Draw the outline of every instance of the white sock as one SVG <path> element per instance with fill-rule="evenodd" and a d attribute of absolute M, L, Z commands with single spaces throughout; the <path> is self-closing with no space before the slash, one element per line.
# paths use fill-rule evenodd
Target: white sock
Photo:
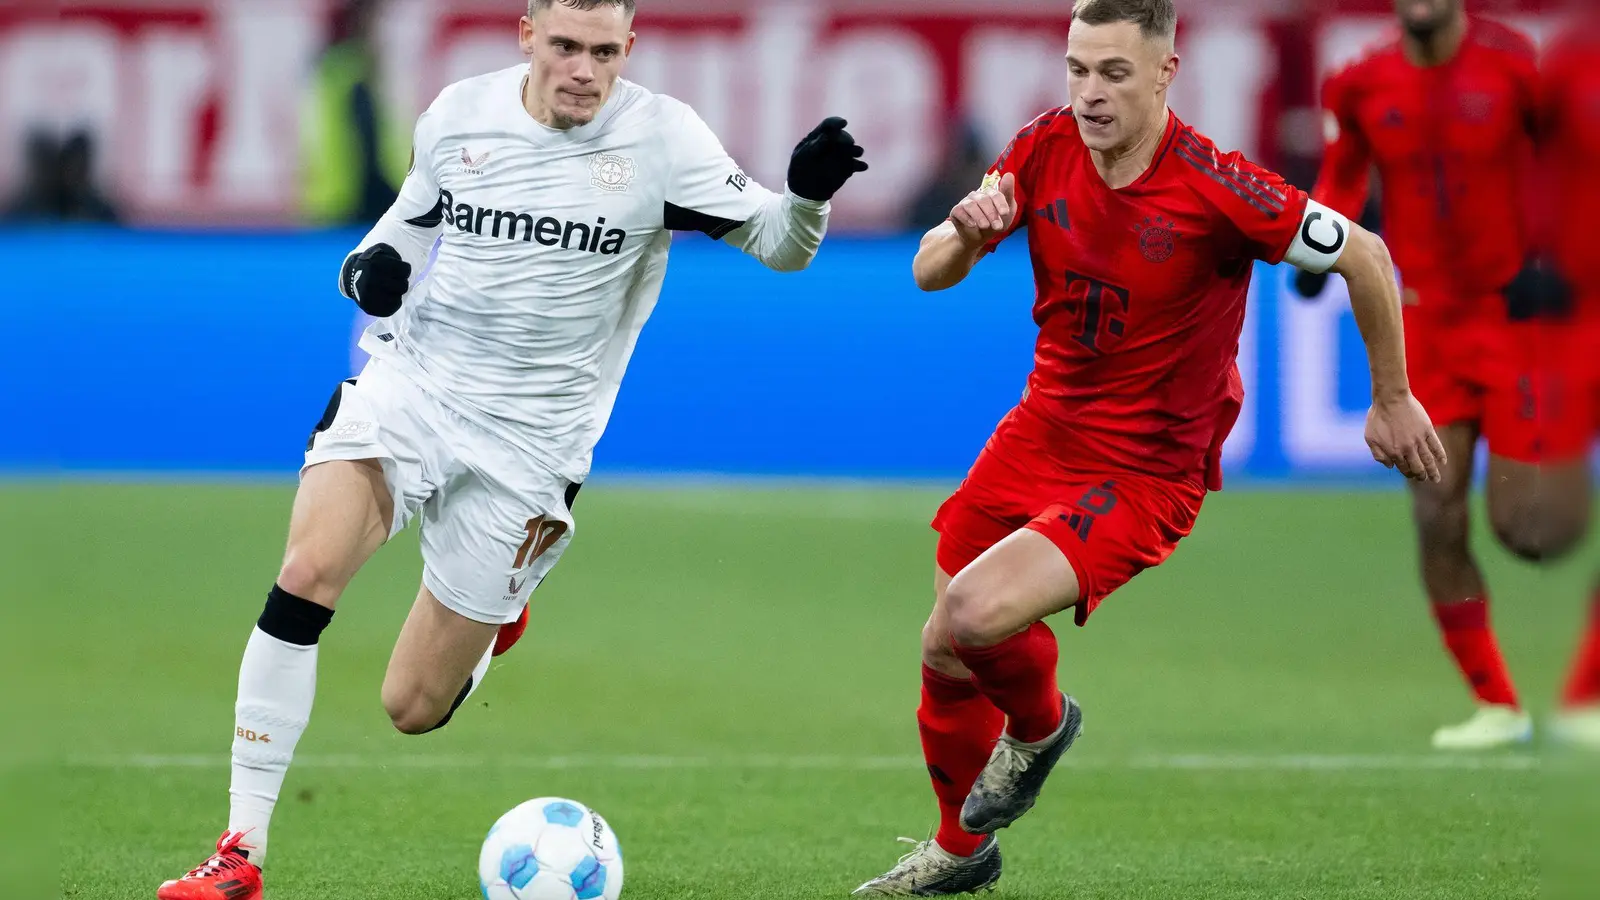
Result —
<path fill-rule="evenodd" d="M 480 687 L 484 680 L 493 658 L 493 646 L 491 645 L 473 671 L 466 698 L 463 698 L 462 704 L 463 706 L 468 698 Z"/>
<path fill-rule="evenodd" d="M 295 748 L 308 723 L 314 700 L 318 649 L 316 644 L 304 646 L 287 643 L 271 636 L 256 627 L 250 636 L 241 664 L 236 705 L 236 729 L 232 747 L 231 805 L 228 830 L 246 833 L 243 843 L 252 864 L 263 866 L 268 842 L 268 826 Z"/>

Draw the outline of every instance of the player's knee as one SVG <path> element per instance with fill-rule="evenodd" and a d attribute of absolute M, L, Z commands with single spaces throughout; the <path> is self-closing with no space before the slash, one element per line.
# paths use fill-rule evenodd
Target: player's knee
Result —
<path fill-rule="evenodd" d="M 922 633 L 922 663 L 935 671 L 954 676 L 966 671 L 955 653 L 950 631 L 930 621 L 924 627 Z"/>
<path fill-rule="evenodd" d="M 1560 516 L 1542 514 L 1535 505 L 1520 506 L 1506 513 L 1491 515 L 1491 525 L 1500 544 L 1510 553 L 1528 562 L 1540 562 L 1558 559 L 1572 551 L 1584 536 L 1581 525 L 1562 521 Z"/>
<path fill-rule="evenodd" d="M 432 697 L 420 685 L 392 685 L 385 683 L 382 694 L 383 705 L 395 729 L 401 733 L 409 735 L 421 735 L 438 728 L 450 711 L 451 698 Z"/>
<path fill-rule="evenodd" d="M 314 550 L 290 546 L 277 578 L 277 584 L 290 593 L 319 604 L 331 607 L 344 587 L 337 566 L 331 564 Z"/>
<path fill-rule="evenodd" d="M 1008 632 L 1004 624 L 1000 622 L 996 607 L 985 593 L 977 589 L 972 582 L 965 581 L 958 576 L 949 586 L 945 595 L 945 599 L 951 639 L 957 646 L 975 648 L 992 646 L 1005 638 Z"/>
<path fill-rule="evenodd" d="M 1414 516 L 1425 553 L 1448 552 L 1467 549 L 1470 529 L 1470 509 L 1467 497 L 1433 492 L 1418 492 L 1413 504 Z"/>

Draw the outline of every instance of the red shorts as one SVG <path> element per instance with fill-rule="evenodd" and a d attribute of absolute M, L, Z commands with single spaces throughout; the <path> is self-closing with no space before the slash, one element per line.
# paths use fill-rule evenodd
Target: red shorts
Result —
<path fill-rule="evenodd" d="M 1594 351 L 1583 352 L 1583 341 L 1570 327 L 1544 322 L 1509 322 L 1499 310 L 1492 314 L 1432 314 L 1417 306 L 1405 308 L 1406 348 L 1409 379 L 1414 393 L 1437 426 L 1465 423 L 1474 424 L 1495 455 L 1529 464 L 1585 456 L 1594 438 L 1596 419 L 1592 370 Z M 1486 297 L 1479 309 L 1504 302 Z"/>
<path fill-rule="evenodd" d="M 1540 419 L 1545 435 L 1544 449 L 1546 460 L 1559 461 L 1587 458 L 1600 434 L 1600 312 L 1600 295 L 1578 296 L 1576 308 L 1584 312 L 1587 318 L 1543 323 L 1538 340 L 1539 358 L 1550 362 L 1541 364 Z"/>
<path fill-rule="evenodd" d="M 1023 527 L 1051 539 L 1071 563 L 1080 585 L 1081 599 L 1075 610 L 1075 623 L 1081 627 L 1104 598 L 1144 570 L 1162 563 L 1191 531 L 1207 491 L 1202 485 L 1128 473 L 1092 475 L 1062 471 L 1058 464 L 1024 453 L 1009 452 L 1001 432 L 996 432 L 959 488 L 939 509 L 931 525 L 940 533 L 936 561 L 945 574 L 955 575 L 993 545 Z"/>

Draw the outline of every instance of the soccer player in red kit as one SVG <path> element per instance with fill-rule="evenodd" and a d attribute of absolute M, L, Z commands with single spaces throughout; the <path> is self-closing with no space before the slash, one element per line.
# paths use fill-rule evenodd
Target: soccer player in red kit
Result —
<path fill-rule="evenodd" d="M 957 491 L 939 510 L 934 610 L 924 629 L 920 734 L 941 817 L 938 833 L 855 893 L 882 896 L 934 896 L 986 889 L 1001 876 L 996 832 L 1031 809 L 1050 770 L 1080 732 L 1082 710 L 1056 686 L 1057 642 L 1044 618 L 1069 608 L 1081 626 L 1108 595 L 1144 569 L 1161 564 L 1192 528 L 1207 492 L 1221 487 L 1220 450 L 1239 413 L 1243 394 L 1236 360 L 1251 275 L 1256 260 L 1342 274 L 1351 285 L 1352 303 L 1368 349 L 1374 394 L 1366 437 L 1375 459 L 1418 480 L 1438 479 L 1445 455 L 1425 411 L 1407 386 L 1399 289 L 1383 242 L 1236 153 L 1224 153 L 1167 109 L 1167 91 L 1178 71 L 1173 0 L 1077 0 L 1066 48 L 1072 106 L 1047 112 L 1022 129 L 977 190 L 924 238 L 912 268 L 919 287 L 933 292 L 958 284 L 1003 239 L 1025 227 L 1036 283 L 1037 360 L 1021 401 L 1002 421 Z"/>
<path fill-rule="evenodd" d="M 1329 141 L 1313 198 L 1347 215 L 1357 215 L 1366 203 L 1373 166 L 1382 180 L 1384 227 L 1404 286 L 1407 352 L 1413 389 L 1432 415 L 1451 461 L 1442 483 L 1413 484 L 1413 516 L 1418 532 L 1422 580 L 1444 643 L 1473 692 L 1479 708 L 1466 722 L 1437 729 L 1431 741 L 1439 749 L 1485 749 L 1528 741 L 1533 732 L 1490 626 L 1488 591 L 1470 546 L 1469 503 L 1476 443 L 1483 437 L 1490 453 L 1487 504 L 1493 530 L 1502 546 L 1528 561 L 1550 560 L 1572 550 L 1584 532 L 1577 499 L 1586 496 L 1588 435 L 1574 432 L 1551 406 L 1548 360 L 1540 354 L 1543 281 L 1529 227 L 1535 186 L 1532 167 L 1540 116 L 1538 59 L 1532 41 L 1506 26 L 1467 15 L 1460 0 L 1395 0 L 1400 29 L 1328 79 L 1322 91 Z M 1301 293 L 1316 291 L 1315 276 L 1300 277 Z"/>
<path fill-rule="evenodd" d="M 1553 417 L 1555 425 L 1580 448 L 1589 445 L 1600 430 L 1600 268 L 1594 264 L 1594 211 L 1600 208 L 1600 12 L 1585 4 L 1557 35 L 1541 66 L 1545 115 L 1541 129 L 1544 167 L 1554 202 L 1549 245 L 1565 303 L 1550 321 L 1544 346 L 1554 365 L 1558 394 L 1563 402 Z M 1555 736 L 1577 745 L 1600 750 L 1600 589 L 1598 585 L 1592 597 L 1589 619 L 1562 698 L 1562 707 L 1555 724 Z M 1564 498 L 1586 510 L 1591 498 L 1587 485 Z"/>

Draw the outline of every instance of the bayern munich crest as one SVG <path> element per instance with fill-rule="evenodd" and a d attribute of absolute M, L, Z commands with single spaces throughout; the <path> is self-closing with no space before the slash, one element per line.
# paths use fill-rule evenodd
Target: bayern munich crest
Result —
<path fill-rule="evenodd" d="M 1180 235 L 1176 231 L 1176 222 L 1158 216 L 1146 218 L 1138 229 L 1140 246 L 1143 256 L 1152 263 L 1162 263 L 1171 258 L 1175 251 L 1176 241 Z"/>
<path fill-rule="evenodd" d="M 612 154 L 601 153 L 595 155 L 591 163 L 592 185 L 605 191 L 620 192 L 627 190 L 637 173 L 636 164 L 631 158 Z"/>

